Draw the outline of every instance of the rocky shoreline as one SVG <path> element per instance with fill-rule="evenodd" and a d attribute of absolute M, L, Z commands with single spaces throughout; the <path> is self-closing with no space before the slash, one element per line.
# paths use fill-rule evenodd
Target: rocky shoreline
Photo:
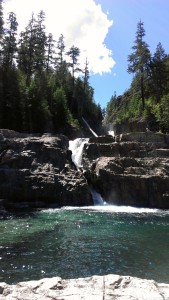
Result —
<path fill-rule="evenodd" d="M 146 280 L 128 276 L 111 275 L 99 276 L 94 276 L 86 278 L 72 279 L 63 279 L 59 277 L 50 278 L 46 278 L 36 281 L 21 282 L 15 285 L 9 285 L 5 283 L 0 283 L 0 300 L 44 300 L 117 300 L 169 300 L 169 284 L 158 283 L 153 280 Z"/>
<path fill-rule="evenodd" d="M 169 135 L 159 133 L 145 132 L 129 133 L 114 137 L 108 136 L 93 137 L 84 145 L 82 165 L 83 163 L 83 171 L 76 168 L 71 159 L 71 153 L 69 149 L 69 141 L 67 137 L 63 135 L 52 135 L 48 134 L 32 136 L 4 129 L 0 129 L 0 207 L 11 208 L 15 208 L 19 207 L 26 208 L 36 208 L 70 206 L 84 206 L 93 205 L 93 202 L 90 190 L 91 186 L 102 196 L 107 203 L 118 205 L 128 205 L 140 207 L 145 207 L 167 209 L 169 208 Z"/>
<path fill-rule="evenodd" d="M 7 210 L 21 208 L 36 208 L 70 206 L 79 206 L 94 205 L 90 190 L 91 186 L 102 195 L 107 203 L 121 205 L 127 205 L 168 209 L 169 205 L 169 135 L 149 132 L 141 132 L 124 134 L 115 137 L 109 136 L 92 137 L 84 146 L 82 163 L 84 170 L 78 170 L 71 159 L 71 153 L 69 149 L 69 139 L 63 135 L 27 135 L 4 129 L 0 131 L 0 211 L 2 218 Z M 169 300 L 169 285 L 156 282 L 152 280 L 147 280 L 126 276 L 110 275 L 73 279 L 62 279 L 58 277 L 18 283 L 14 285 L 9 285 L 5 283 L 0 283 L 0 300 L 8 299 L 23 300 L 49 299 L 66 300 L 105 300 L 114 299 L 135 300 L 139 299 L 150 300 Z"/>

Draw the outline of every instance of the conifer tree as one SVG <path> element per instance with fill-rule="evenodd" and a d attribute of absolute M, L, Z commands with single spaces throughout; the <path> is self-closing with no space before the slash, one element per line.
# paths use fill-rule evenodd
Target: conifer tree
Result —
<path fill-rule="evenodd" d="M 167 69 L 166 62 L 167 56 L 163 47 L 161 43 L 158 43 L 156 50 L 150 64 L 151 70 L 151 79 L 153 86 L 157 104 L 159 102 L 161 98 L 164 94 L 165 93 L 168 79 Z"/>
<path fill-rule="evenodd" d="M 57 79 L 59 83 L 60 87 L 64 87 L 66 83 L 66 79 L 68 72 L 68 65 L 65 59 L 65 47 L 64 38 L 63 34 L 61 34 L 57 42 L 57 48 L 56 65 L 55 64 Z"/>
<path fill-rule="evenodd" d="M 128 68 L 128 72 L 130 73 L 134 73 L 139 78 L 140 84 L 140 88 L 143 110 L 145 106 L 145 79 L 147 75 L 148 71 L 148 67 L 150 60 L 150 51 L 149 51 L 147 43 L 143 40 L 144 36 L 145 36 L 144 23 L 140 21 L 137 25 L 136 38 L 134 45 L 132 48 L 134 52 L 128 56 L 128 63 L 129 61 Z"/>
<path fill-rule="evenodd" d="M 75 47 L 74 44 L 66 54 L 69 56 L 70 60 L 69 64 L 68 62 L 69 68 L 70 66 L 72 71 L 73 87 L 74 87 L 75 78 L 75 74 L 76 72 L 80 72 L 82 70 L 77 66 L 79 65 L 78 61 L 80 54 L 80 49 L 77 47 Z"/>
<path fill-rule="evenodd" d="M 88 85 L 89 77 L 89 71 L 88 67 L 89 63 L 87 59 L 86 57 L 85 66 L 83 79 L 84 85 L 84 91 Z"/>
<path fill-rule="evenodd" d="M 3 43 L 3 48 L 2 52 L 3 56 L 3 66 L 6 68 L 12 68 L 13 65 L 14 67 L 14 60 L 16 57 L 17 46 L 17 42 L 16 38 L 17 32 L 18 23 L 17 22 L 15 13 L 11 12 L 9 13 L 8 24 L 8 29 L 5 30 L 5 35 Z"/>
<path fill-rule="evenodd" d="M 44 21 L 45 21 L 45 13 L 42 11 L 41 10 L 37 17 L 37 19 L 35 22 L 34 31 L 35 29 L 35 35 L 34 54 L 34 71 L 39 73 L 39 74 L 43 71 L 44 71 L 46 63 L 46 58 L 45 53 L 46 55 L 46 45 L 47 37 L 46 37 Z"/>
<path fill-rule="evenodd" d="M 3 21 L 3 8 L 2 6 L 3 0 L 0 0 L 0 125 L 1 127 L 2 117 L 3 112 L 2 114 L 3 98 L 3 89 L 2 72 L 2 47 L 3 31 L 3 26 L 4 22 Z"/>
<path fill-rule="evenodd" d="M 57 45 L 57 51 L 58 49 L 56 61 L 58 67 L 61 67 L 63 63 L 64 59 L 65 46 L 64 42 L 64 38 L 63 34 L 61 34 L 58 40 Z"/>
<path fill-rule="evenodd" d="M 25 31 L 21 32 L 19 44 L 18 57 L 18 65 L 19 69 L 27 75 L 27 82 L 29 82 L 31 78 L 31 77 L 35 72 L 40 73 L 45 70 L 46 60 L 46 42 L 47 38 L 45 32 L 44 19 L 45 21 L 45 15 L 43 11 L 41 11 L 38 15 L 37 19 L 35 18 L 33 13 L 25 30 Z"/>
<path fill-rule="evenodd" d="M 55 41 L 53 38 L 53 36 L 50 32 L 48 36 L 47 35 L 46 46 L 46 70 L 48 74 L 51 70 L 52 72 L 52 65 L 54 65 L 55 61 L 54 55 L 55 53 L 55 48 L 54 50 L 55 43 L 54 45 Z"/>
<path fill-rule="evenodd" d="M 28 24 L 25 29 L 25 31 L 22 31 L 20 35 L 19 45 L 18 54 L 18 66 L 21 71 L 27 76 L 27 83 L 29 83 L 34 70 L 35 47 L 36 39 L 35 18 L 33 13 L 32 16 Z"/>
<path fill-rule="evenodd" d="M 0 42 L 2 40 L 3 34 L 3 27 L 4 23 L 3 18 L 3 7 L 2 6 L 3 0 L 0 0 Z"/>

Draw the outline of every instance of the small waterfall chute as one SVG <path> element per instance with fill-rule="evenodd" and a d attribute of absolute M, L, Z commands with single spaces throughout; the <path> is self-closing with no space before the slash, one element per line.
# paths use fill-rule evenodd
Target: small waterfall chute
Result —
<path fill-rule="evenodd" d="M 72 160 L 76 166 L 77 168 L 81 168 L 82 166 L 82 162 L 83 150 L 85 143 L 88 143 L 89 139 L 87 138 L 77 138 L 77 139 L 69 141 L 69 150 L 73 151 L 72 152 Z"/>
<path fill-rule="evenodd" d="M 111 131 L 108 131 L 108 134 L 114 137 L 115 137 L 115 132 L 113 130 L 109 130 Z"/>
<path fill-rule="evenodd" d="M 94 205 L 97 206 L 102 206 L 107 204 L 99 193 L 98 192 L 97 193 L 95 189 L 91 188 L 91 193 Z"/>
<path fill-rule="evenodd" d="M 93 135 L 93 136 L 98 137 L 98 136 L 92 129 L 86 120 L 82 117 L 82 119 L 85 124 L 89 130 Z"/>

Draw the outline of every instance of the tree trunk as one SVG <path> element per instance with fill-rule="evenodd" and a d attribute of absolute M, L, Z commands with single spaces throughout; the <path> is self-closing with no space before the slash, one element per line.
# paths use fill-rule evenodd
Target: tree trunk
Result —
<path fill-rule="evenodd" d="M 141 73 L 141 92 L 142 106 L 144 111 L 145 105 L 145 101 L 144 88 L 144 80 L 143 73 Z"/>

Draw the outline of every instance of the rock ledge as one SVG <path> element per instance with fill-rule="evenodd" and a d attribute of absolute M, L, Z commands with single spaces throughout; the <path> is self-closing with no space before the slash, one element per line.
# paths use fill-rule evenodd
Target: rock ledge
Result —
<path fill-rule="evenodd" d="M 40 279 L 42 280 L 34 281 L 22 282 L 15 285 L 8 285 L 5 283 L 0 283 L 0 300 L 31 300 L 50 300 L 48 299 L 55 300 L 139 300 L 169 300 L 169 284 L 157 283 L 152 280 L 146 280 L 128 276 L 110 275 L 104 276 L 94 276 L 85 278 L 73 279 L 68 279 L 66 280 L 59 277 Z"/>

